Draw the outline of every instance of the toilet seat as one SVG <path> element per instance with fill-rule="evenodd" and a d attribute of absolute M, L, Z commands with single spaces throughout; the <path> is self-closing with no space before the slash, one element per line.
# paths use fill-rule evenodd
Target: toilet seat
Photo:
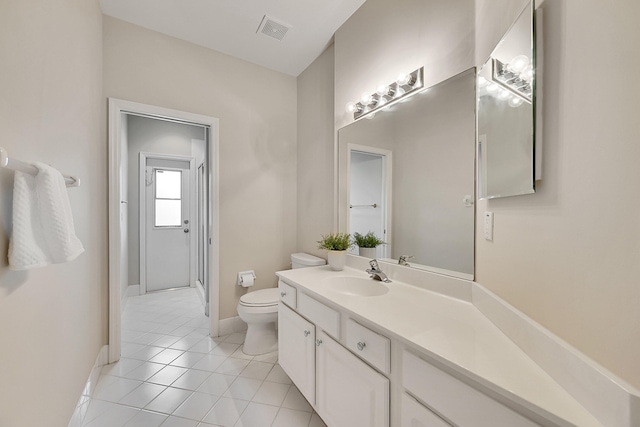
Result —
<path fill-rule="evenodd" d="M 246 307 L 269 307 L 278 305 L 279 299 L 278 288 L 269 288 L 247 293 L 240 298 L 239 304 Z"/>

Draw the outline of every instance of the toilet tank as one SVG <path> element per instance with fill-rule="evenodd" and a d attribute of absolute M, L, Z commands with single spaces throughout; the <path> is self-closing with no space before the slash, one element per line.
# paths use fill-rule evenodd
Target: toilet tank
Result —
<path fill-rule="evenodd" d="M 305 253 L 295 253 L 291 255 L 291 261 L 293 269 L 316 266 L 324 265 L 327 263 L 324 259 Z"/>

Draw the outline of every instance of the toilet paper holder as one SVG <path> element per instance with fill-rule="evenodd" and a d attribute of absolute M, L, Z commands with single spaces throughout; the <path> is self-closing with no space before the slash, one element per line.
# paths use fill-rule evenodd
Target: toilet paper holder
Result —
<path fill-rule="evenodd" d="M 254 282 L 256 279 L 255 271 L 253 270 L 247 270 L 249 271 L 244 271 L 238 272 L 237 283 L 239 285 L 243 287 L 246 287 L 253 286 Z"/>

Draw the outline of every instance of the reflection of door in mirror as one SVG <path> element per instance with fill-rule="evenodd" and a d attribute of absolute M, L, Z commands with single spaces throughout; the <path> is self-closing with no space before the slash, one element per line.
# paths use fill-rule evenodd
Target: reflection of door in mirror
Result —
<path fill-rule="evenodd" d="M 391 198 L 391 179 L 390 168 L 392 163 L 391 158 L 391 151 L 349 144 L 349 201 L 350 205 L 349 214 L 349 234 L 359 233 L 363 235 L 372 231 L 377 237 L 386 242 L 390 241 L 387 231 L 391 229 L 388 224 L 389 217 L 388 202 Z M 368 257 L 386 258 L 389 250 L 388 245 L 379 245 L 375 251 L 375 255 L 369 254 Z M 358 247 L 353 247 L 350 253 L 363 255 Z"/>

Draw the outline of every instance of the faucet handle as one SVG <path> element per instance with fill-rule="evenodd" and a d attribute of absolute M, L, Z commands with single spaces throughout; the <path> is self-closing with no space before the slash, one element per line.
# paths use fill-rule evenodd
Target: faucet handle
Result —
<path fill-rule="evenodd" d="M 408 266 L 407 259 L 409 259 L 413 258 L 413 256 L 403 255 L 402 254 L 399 258 L 398 263 L 400 265 Z"/>
<path fill-rule="evenodd" d="M 379 270 L 379 266 L 377 260 L 375 259 L 373 259 L 369 261 L 369 265 L 371 266 L 371 269 L 375 270 Z"/>

